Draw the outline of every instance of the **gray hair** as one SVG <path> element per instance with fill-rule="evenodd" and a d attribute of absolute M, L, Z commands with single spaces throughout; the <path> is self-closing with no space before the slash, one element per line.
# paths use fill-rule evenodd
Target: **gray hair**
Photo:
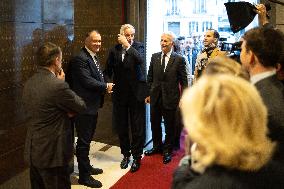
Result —
<path fill-rule="evenodd" d="M 176 38 L 176 35 L 171 31 L 165 31 L 167 32 L 163 32 L 162 35 L 166 35 L 170 37 L 172 40 L 172 42 L 174 42 Z"/>
<path fill-rule="evenodd" d="M 123 35 L 124 35 L 124 31 L 127 29 L 131 29 L 133 32 L 134 33 L 135 33 L 135 29 L 134 26 L 133 26 L 130 24 L 125 24 L 121 26 L 120 30 L 120 34 Z"/>

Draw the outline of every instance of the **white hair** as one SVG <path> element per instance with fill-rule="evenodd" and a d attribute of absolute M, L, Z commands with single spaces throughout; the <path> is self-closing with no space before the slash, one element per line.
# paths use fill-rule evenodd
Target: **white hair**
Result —
<path fill-rule="evenodd" d="M 167 32 L 163 32 L 162 35 L 166 35 L 169 36 L 172 41 L 175 41 L 176 37 L 176 35 L 171 31 L 165 31 Z"/>
<path fill-rule="evenodd" d="M 135 33 L 135 29 L 134 26 L 133 26 L 130 24 L 125 24 L 121 26 L 120 30 L 120 34 L 123 35 L 124 35 L 124 31 L 127 29 L 131 29 L 133 33 Z"/>

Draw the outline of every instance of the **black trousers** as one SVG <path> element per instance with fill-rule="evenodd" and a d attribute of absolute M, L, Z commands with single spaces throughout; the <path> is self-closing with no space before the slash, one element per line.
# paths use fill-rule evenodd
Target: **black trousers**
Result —
<path fill-rule="evenodd" d="M 180 108 L 177 108 L 176 114 L 176 118 L 174 130 L 175 130 L 174 134 L 174 138 L 173 147 L 177 149 L 181 148 L 180 147 L 180 139 L 181 133 L 183 129 L 184 125 L 183 124 L 182 117 L 181 113 Z"/>
<path fill-rule="evenodd" d="M 51 168 L 38 168 L 31 165 L 30 170 L 30 174 L 31 188 L 34 189 L 71 189 L 70 174 L 69 169 L 68 171 L 68 166 L 57 167 Z"/>
<path fill-rule="evenodd" d="M 113 116 L 115 127 L 119 137 L 121 152 L 123 155 L 129 157 L 132 153 L 133 159 L 137 159 L 141 158 L 145 141 L 145 137 L 146 117 L 145 113 L 146 109 L 145 107 L 145 103 L 137 100 L 133 95 L 129 95 L 128 102 L 124 103 L 119 103 L 113 102 Z"/>
<path fill-rule="evenodd" d="M 75 121 L 75 126 L 78 138 L 76 148 L 76 153 L 78 164 L 79 173 L 79 177 L 83 179 L 89 177 L 91 168 L 89 157 L 90 144 L 94 135 L 96 127 L 98 114 L 94 115 L 89 115 L 83 114 L 85 115 L 80 115 L 76 116 Z"/>
<path fill-rule="evenodd" d="M 176 110 L 177 109 L 164 109 L 163 104 L 160 95 L 159 99 L 156 104 L 151 104 L 150 107 L 150 113 L 151 127 L 152 133 L 153 147 L 158 148 L 159 148 L 163 147 L 163 151 L 171 153 L 172 151 L 174 141 L 175 131 Z M 162 138 L 162 129 L 161 125 L 162 121 L 162 118 L 164 118 L 165 134 L 165 140 L 163 145 Z"/>

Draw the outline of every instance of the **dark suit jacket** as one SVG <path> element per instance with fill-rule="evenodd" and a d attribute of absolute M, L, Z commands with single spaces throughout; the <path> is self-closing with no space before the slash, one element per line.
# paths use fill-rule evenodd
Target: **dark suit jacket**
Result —
<path fill-rule="evenodd" d="M 277 79 L 276 75 L 275 75 L 268 77 L 257 82 L 255 85 L 259 92 L 268 110 L 268 120 L 269 136 L 272 140 L 277 142 L 278 143 L 278 147 L 276 150 L 275 155 L 275 159 L 277 159 L 283 162 L 284 162 L 284 87 L 282 83 Z"/>
<path fill-rule="evenodd" d="M 150 99 L 151 105 L 156 104 L 157 101 L 161 93 L 163 105 L 164 108 L 169 109 L 176 109 L 178 105 L 180 99 L 181 93 L 179 86 L 180 84 L 182 90 L 188 86 L 187 74 L 186 69 L 186 63 L 185 59 L 181 56 L 173 52 L 172 53 L 164 73 L 161 73 L 161 52 L 152 55 L 152 56 L 148 72 L 147 80 L 150 91 Z"/>
<path fill-rule="evenodd" d="M 28 127 L 25 150 L 25 158 L 27 162 L 39 168 L 47 168 L 67 165 L 73 155 L 73 142 L 71 125 L 69 117 L 67 116 L 67 112 L 82 112 L 86 107 L 84 101 L 71 90 L 66 82 L 63 81 L 56 78 L 55 75 L 45 68 L 39 68 L 37 72 L 26 82 L 23 92 L 23 102 L 29 117 Z"/>
<path fill-rule="evenodd" d="M 100 75 L 100 71 L 97 68 L 91 56 L 85 48 L 82 48 L 79 54 L 71 59 L 69 66 L 68 74 L 71 74 L 71 87 L 79 96 L 83 98 L 88 108 L 81 114 L 88 114 L 92 115 L 97 114 L 99 108 L 103 106 L 104 95 L 106 91 L 106 83 L 104 82 L 104 78 Z"/>
<path fill-rule="evenodd" d="M 123 49 L 121 44 L 117 44 L 115 47 L 110 50 L 105 71 L 104 72 L 106 78 L 109 82 L 113 79 L 115 85 L 113 89 L 113 100 L 117 102 L 124 102 L 128 101 L 127 92 L 132 92 L 139 101 L 144 101 L 147 94 L 146 75 L 146 67 L 144 59 L 144 46 L 142 43 L 134 41 L 130 48 L 127 50 L 122 63 L 122 53 Z"/>
<path fill-rule="evenodd" d="M 225 167 L 217 166 L 213 166 L 207 169 L 206 169 L 204 173 L 200 175 L 194 172 L 185 165 L 181 166 L 175 171 L 173 180 L 172 189 L 280 189 L 284 189 L 284 180 L 283 178 L 284 166 L 277 162 L 270 162 L 258 171 L 251 171 L 251 172 L 232 169 L 226 169 Z"/>

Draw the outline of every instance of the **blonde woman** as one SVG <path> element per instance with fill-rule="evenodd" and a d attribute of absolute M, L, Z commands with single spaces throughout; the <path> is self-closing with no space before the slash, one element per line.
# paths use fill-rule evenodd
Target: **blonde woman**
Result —
<path fill-rule="evenodd" d="M 209 188 L 216 189 L 222 188 L 227 189 L 241 188 L 242 189 L 267 188 L 271 189 L 276 188 L 284 188 L 284 184 L 283 177 L 284 169 L 282 165 L 270 160 L 274 149 L 274 145 L 267 137 L 267 111 L 255 87 L 245 80 L 236 76 L 225 74 L 220 74 L 216 75 L 201 77 L 199 81 L 191 88 L 184 92 L 181 102 L 181 108 L 185 126 L 188 131 L 190 138 L 195 144 L 191 153 L 191 163 L 186 166 L 182 166 L 175 172 L 173 184 L 172 188 L 177 189 L 185 188 L 196 189 L 205 189 Z"/>
<path fill-rule="evenodd" d="M 208 75 L 219 74 L 221 73 L 226 74 L 230 74 L 236 76 L 238 76 L 244 79 L 249 80 L 249 74 L 241 65 L 241 64 L 231 58 L 227 56 L 218 56 L 209 60 L 209 63 L 206 68 L 204 74 Z"/>

